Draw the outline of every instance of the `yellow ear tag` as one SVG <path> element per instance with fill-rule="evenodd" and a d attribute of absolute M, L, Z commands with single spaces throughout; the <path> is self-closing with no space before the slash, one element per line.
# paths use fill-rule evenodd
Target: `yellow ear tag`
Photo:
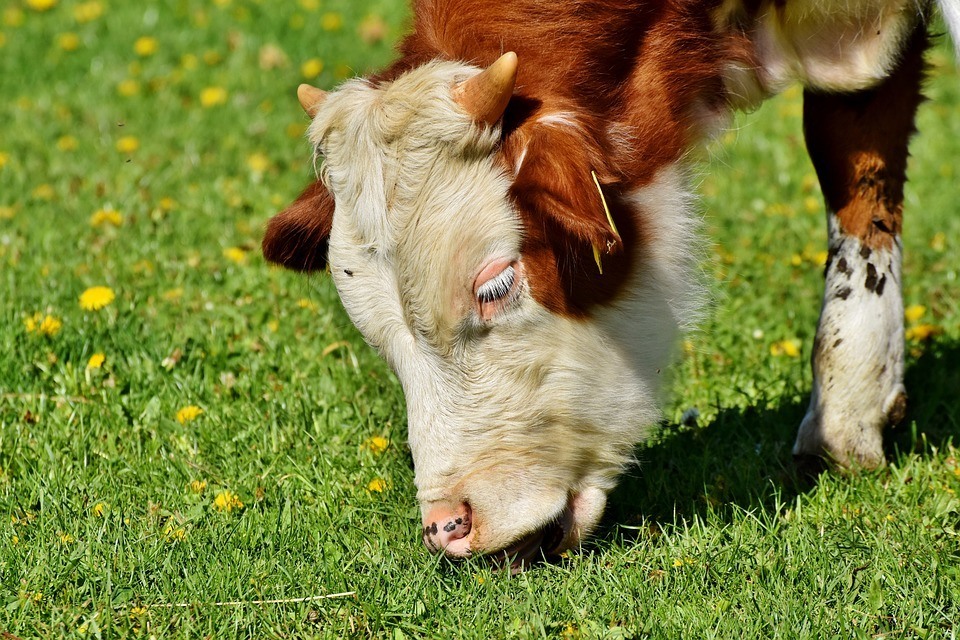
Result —
<path fill-rule="evenodd" d="M 609 225 L 616 236 L 620 239 L 620 235 L 611 214 L 597 176 L 595 172 L 591 170 L 591 175 L 599 193 L 600 197 Z M 595 245 L 592 245 L 593 252 L 595 261 L 598 267 L 599 273 L 603 274 L 599 247 Z"/>

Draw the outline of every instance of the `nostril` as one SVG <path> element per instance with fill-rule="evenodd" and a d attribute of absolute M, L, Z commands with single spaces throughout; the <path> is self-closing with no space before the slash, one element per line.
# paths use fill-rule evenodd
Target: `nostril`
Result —
<path fill-rule="evenodd" d="M 449 555 L 458 556 L 468 555 L 469 547 L 465 540 L 469 535 L 472 529 L 472 523 L 471 510 L 468 504 L 462 503 L 453 509 L 442 506 L 436 507 L 429 512 L 424 522 L 423 537 L 424 543 L 430 551 L 435 553 L 442 551 Z"/>

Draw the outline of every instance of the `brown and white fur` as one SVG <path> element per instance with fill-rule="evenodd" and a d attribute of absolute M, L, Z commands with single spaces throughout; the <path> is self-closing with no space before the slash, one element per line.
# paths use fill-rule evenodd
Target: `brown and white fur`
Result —
<path fill-rule="evenodd" d="M 309 272 L 328 265 L 345 308 L 364 337 L 392 366 L 404 388 L 426 545 L 454 557 L 505 550 L 517 563 L 574 546 L 597 524 L 608 494 L 636 444 L 657 420 L 659 385 L 679 331 L 694 321 L 703 296 L 697 282 L 697 222 L 687 181 L 689 151 L 723 126 L 732 109 L 751 107 L 795 81 L 805 84 L 805 135 L 829 207 L 830 261 L 813 362 L 815 386 L 793 453 L 826 457 L 843 466 L 882 464 L 882 430 L 904 410 L 902 302 L 900 296 L 900 224 L 908 140 L 920 94 L 928 4 L 914 0 L 585 0 L 578 2 L 418 0 L 412 32 L 401 44 L 398 62 L 373 78 L 351 80 L 330 94 L 312 93 L 310 141 L 322 159 L 321 178 L 271 221 L 262 247 L 268 260 Z M 506 51 L 516 52 L 519 66 L 490 120 L 465 107 L 457 92 Z M 957 9 L 944 0 L 944 14 L 956 30 Z"/>

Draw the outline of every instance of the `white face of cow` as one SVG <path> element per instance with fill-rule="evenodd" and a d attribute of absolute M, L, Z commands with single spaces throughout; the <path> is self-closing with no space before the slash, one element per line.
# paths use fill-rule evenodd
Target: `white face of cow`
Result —
<path fill-rule="evenodd" d="M 656 210 L 667 237 L 657 250 L 642 249 L 628 298 L 580 319 L 552 313 L 533 298 L 531 277 L 521 251 L 523 232 L 508 192 L 512 178 L 496 159 L 499 129 L 477 125 L 451 97 L 451 87 L 478 72 L 474 67 L 438 62 L 411 71 L 386 86 L 354 80 L 329 95 L 317 111 L 309 136 L 324 158 L 321 177 L 337 203 L 329 238 L 328 263 L 345 309 L 366 340 L 382 354 L 401 380 L 407 403 L 409 436 L 427 547 L 455 556 L 506 550 L 524 560 L 540 551 L 556 552 L 574 545 L 599 522 L 605 499 L 646 428 L 659 418 L 655 405 L 660 368 L 666 364 L 681 310 L 673 300 L 688 300 L 689 258 L 680 256 L 691 233 L 679 171 L 667 168 L 655 184 L 632 195 L 635 211 Z"/>

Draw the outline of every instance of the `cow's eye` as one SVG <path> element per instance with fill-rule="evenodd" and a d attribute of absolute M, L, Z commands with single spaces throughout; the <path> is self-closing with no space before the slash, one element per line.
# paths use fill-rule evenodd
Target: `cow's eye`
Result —
<path fill-rule="evenodd" d="M 515 282 L 515 270 L 512 265 L 504 269 L 500 274 L 489 280 L 478 288 L 476 293 L 478 301 L 482 304 L 492 303 L 506 297 L 510 292 Z"/>
<path fill-rule="evenodd" d="M 504 309 L 519 295 L 520 289 L 519 285 L 522 278 L 522 269 L 518 261 L 493 263 L 483 270 L 478 278 L 478 284 L 475 284 L 474 293 L 480 317 L 487 322 Z"/>

